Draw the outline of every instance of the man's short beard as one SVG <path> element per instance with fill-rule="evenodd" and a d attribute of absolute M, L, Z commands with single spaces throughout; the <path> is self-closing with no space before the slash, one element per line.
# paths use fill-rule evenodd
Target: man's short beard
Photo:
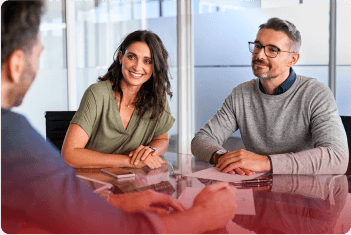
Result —
<path fill-rule="evenodd" d="M 265 76 L 267 75 L 265 74 L 262 76 L 257 76 L 259 75 L 255 74 L 254 69 L 252 66 L 253 73 L 255 76 L 261 79 L 263 79 L 270 80 L 274 78 L 272 77 Z"/>
<path fill-rule="evenodd" d="M 268 66 L 269 67 L 271 67 L 269 63 L 258 59 L 254 59 L 256 60 L 253 60 L 251 64 L 252 64 L 252 69 L 253 73 L 256 77 L 269 80 L 273 78 L 273 77 L 262 76 L 262 77 L 259 76 L 255 74 L 254 69 L 254 65 L 255 67 L 256 62 L 259 62 L 264 64 Z"/>
<path fill-rule="evenodd" d="M 261 79 L 270 80 L 274 78 L 272 77 L 268 77 L 262 76 L 264 77 L 257 77 Z"/>

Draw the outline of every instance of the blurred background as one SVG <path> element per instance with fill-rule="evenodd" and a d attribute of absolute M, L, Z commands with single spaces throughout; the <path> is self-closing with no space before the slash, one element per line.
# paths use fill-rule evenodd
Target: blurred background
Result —
<path fill-rule="evenodd" d="M 192 112 L 187 115 L 191 118 L 190 134 L 193 136 L 215 113 L 221 106 L 224 100 L 234 87 L 243 82 L 254 78 L 251 68 L 251 55 L 248 49 L 248 41 L 254 41 L 259 25 L 265 22 L 272 17 L 278 17 L 291 22 L 297 26 L 302 36 L 301 58 L 294 68 L 296 73 L 312 77 L 329 86 L 331 80 L 335 83 L 335 95 L 340 115 L 351 115 L 351 44 L 349 38 L 351 30 L 351 2 L 346 0 L 279 0 L 212 1 L 194 0 L 185 0 L 191 8 L 185 10 L 190 13 L 191 23 L 179 26 L 179 2 L 170 0 L 126 1 L 96 1 L 47 1 L 47 11 L 42 21 L 40 35 L 44 48 L 40 59 L 38 75 L 21 106 L 12 110 L 26 115 L 33 126 L 45 137 L 45 111 L 56 111 L 77 110 L 83 94 L 89 85 L 96 82 L 98 77 L 106 73 L 113 60 L 114 52 L 127 34 L 139 29 L 149 29 L 160 36 L 170 55 L 169 59 L 173 97 L 170 101 L 171 112 L 177 121 L 169 132 L 170 140 L 169 152 L 177 152 L 179 142 L 185 141 L 190 144 L 188 139 L 178 139 L 178 124 L 186 121 L 179 111 L 185 105 L 178 95 L 185 96 L 191 101 Z M 188 69 L 193 87 L 185 92 L 183 86 L 179 86 L 178 66 L 179 42 L 183 36 L 178 33 L 183 27 L 190 32 L 191 37 L 189 54 L 192 60 Z M 336 60 L 330 64 L 330 45 L 336 39 Z M 332 26 L 336 33 L 332 34 L 330 30 L 330 15 L 336 16 L 336 27 Z M 331 67 L 335 67 L 335 76 L 329 74 Z M 236 131 L 233 136 L 240 137 L 240 132 Z M 336 4 L 336 10 L 332 9 L 331 3 Z"/>

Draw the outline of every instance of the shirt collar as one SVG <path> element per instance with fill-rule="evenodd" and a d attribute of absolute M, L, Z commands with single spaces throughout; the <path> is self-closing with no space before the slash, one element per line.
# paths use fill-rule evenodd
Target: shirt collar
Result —
<path fill-rule="evenodd" d="M 296 74 L 292 67 L 290 69 L 290 73 L 287 79 L 277 88 L 273 94 L 274 95 L 278 95 L 282 94 L 288 90 L 294 83 L 296 79 Z M 261 91 L 265 94 L 266 94 L 260 80 L 259 78 L 259 87 Z"/>

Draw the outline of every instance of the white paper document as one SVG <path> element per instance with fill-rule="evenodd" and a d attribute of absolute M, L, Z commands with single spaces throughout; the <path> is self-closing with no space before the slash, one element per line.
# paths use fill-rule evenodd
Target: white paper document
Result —
<path fill-rule="evenodd" d="M 259 177 L 266 173 L 257 173 L 251 176 L 246 176 L 248 175 L 243 176 L 236 174 L 235 175 L 227 173 L 220 172 L 217 167 L 213 167 L 211 168 L 207 168 L 207 169 L 185 175 L 185 176 L 199 178 L 215 180 L 219 181 L 230 182 L 239 182 L 243 180 L 250 180 Z"/>
<path fill-rule="evenodd" d="M 255 207 L 254 202 L 253 193 L 252 189 L 237 189 L 236 196 L 235 194 L 235 199 L 237 206 L 237 210 L 236 208 L 235 214 L 246 215 L 255 215 Z M 202 189 L 203 188 L 194 188 L 186 187 L 178 199 L 178 201 L 182 203 L 186 208 L 191 208 L 193 204 L 195 197 L 199 194 Z M 226 203 L 224 202 L 219 202 L 222 203 Z"/>

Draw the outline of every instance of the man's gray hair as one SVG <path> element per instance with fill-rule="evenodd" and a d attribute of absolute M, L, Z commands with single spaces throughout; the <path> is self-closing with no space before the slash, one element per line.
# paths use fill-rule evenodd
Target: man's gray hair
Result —
<path fill-rule="evenodd" d="M 298 52 L 301 46 L 301 35 L 299 31 L 297 29 L 295 25 L 288 21 L 280 19 L 275 17 L 268 20 L 267 23 L 261 24 L 259 27 L 259 31 L 263 29 L 272 29 L 276 31 L 280 31 L 286 33 L 292 42 L 290 44 L 290 49 L 295 51 Z"/>

